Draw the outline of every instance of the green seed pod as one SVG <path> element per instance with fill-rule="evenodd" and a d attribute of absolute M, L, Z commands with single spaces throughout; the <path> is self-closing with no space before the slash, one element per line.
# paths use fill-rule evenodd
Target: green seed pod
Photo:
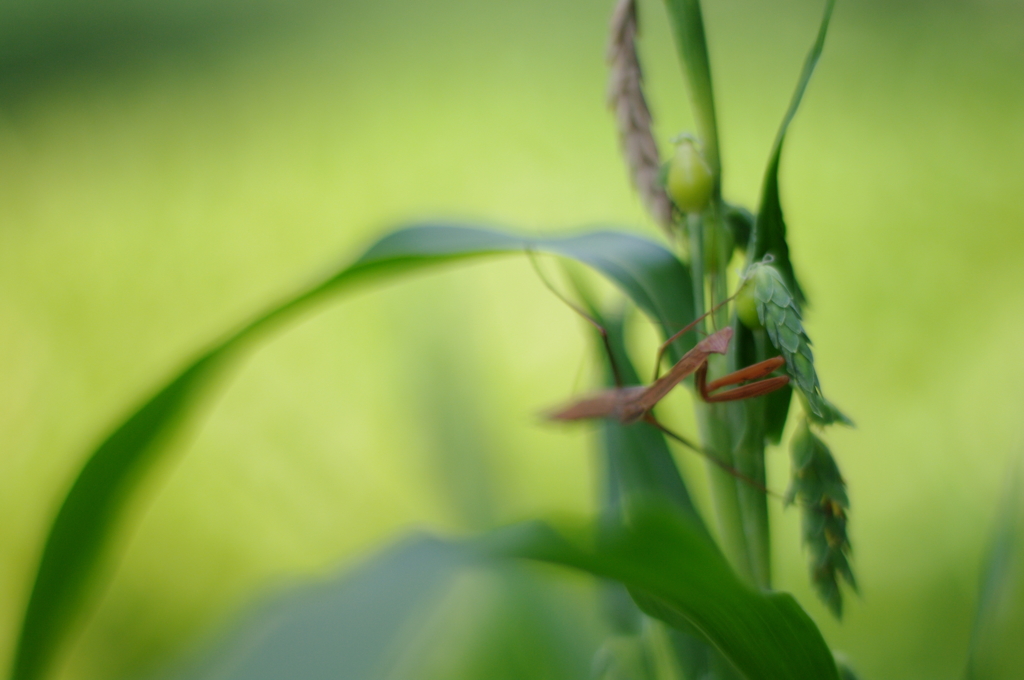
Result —
<path fill-rule="evenodd" d="M 673 156 L 669 163 L 666 179 L 666 191 L 678 209 L 685 213 L 700 213 L 705 209 L 710 201 L 714 184 L 714 179 L 709 167 L 698 150 L 696 140 L 688 136 L 682 136 L 675 140 L 676 146 Z"/>
<path fill-rule="evenodd" d="M 754 293 L 754 287 L 753 282 L 747 281 L 742 286 L 736 296 L 735 301 L 735 305 L 737 316 L 744 325 L 751 329 L 756 330 L 764 328 L 764 325 L 758 315 L 757 306 L 758 303 Z"/>

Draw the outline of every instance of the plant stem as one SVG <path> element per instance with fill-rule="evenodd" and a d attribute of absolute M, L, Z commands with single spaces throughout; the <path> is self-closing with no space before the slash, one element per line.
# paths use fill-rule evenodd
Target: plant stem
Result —
<path fill-rule="evenodd" d="M 734 409 L 733 421 L 746 423 L 742 438 L 736 451 L 735 460 L 738 469 L 744 474 L 760 483 L 763 488 L 767 486 L 765 467 L 765 398 L 758 398 L 732 403 Z M 771 584 L 771 560 L 770 531 L 767 495 L 746 485 L 739 491 L 755 577 L 755 581 L 761 588 L 769 588 Z M 755 342 L 758 346 L 758 357 L 763 355 L 765 338 L 763 333 L 755 333 Z"/>
<path fill-rule="evenodd" d="M 749 552 L 741 503 L 735 479 L 716 466 L 708 465 L 708 471 L 720 540 L 725 553 L 739 573 L 743 575 L 752 583 L 758 583 L 757 572 L 753 566 Z M 696 399 L 695 408 L 702 443 L 706 451 L 733 467 L 732 453 L 733 447 L 732 432 L 727 419 L 727 409 L 722 405 L 708 404 Z M 695 312 L 697 316 L 703 315 L 705 308 L 705 279 L 703 250 L 705 223 L 700 215 L 690 214 L 687 218 L 687 228 L 690 244 L 690 264 L 694 284 Z M 725 287 L 724 282 L 716 292 L 716 296 L 724 296 Z"/>
<path fill-rule="evenodd" d="M 760 588 L 769 588 L 771 583 L 770 558 L 770 530 L 768 513 L 767 496 L 762 490 L 754 488 L 748 484 L 737 484 L 737 492 L 746 539 L 753 581 Z M 747 477 L 756 481 L 763 487 L 765 486 L 764 443 L 763 428 L 759 426 L 763 421 L 763 408 L 762 399 L 751 399 L 749 403 L 737 402 L 729 405 L 731 423 L 745 423 L 742 437 L 735 449 L 733 460 L 736 469 Z"/>

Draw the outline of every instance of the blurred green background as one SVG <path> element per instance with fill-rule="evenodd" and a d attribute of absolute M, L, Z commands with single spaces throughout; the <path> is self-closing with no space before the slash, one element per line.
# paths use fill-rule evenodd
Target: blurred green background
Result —
<path fill-rule="evenodd" d="M 125 413 L 202 346 L 401 222 L 424 217 L 456 217 L 547 232 L 601 223 L 657 236 L 628 184 L 604 98 L 604 39 L 611 2 L 529 0 L 513 3 L 387 0 L 371 3 L 4 0 L 0 5 L 0 452 L 0 667 L 7 667 L 46 529 L 89 448 Z M 825 54 L 788 140 L 781 176 L 792 250 L 812 303 L 807 322 L 827 392 L 860 426 L 828 437 L 850 483 L 855 561 L 863 591 L 841 624 L 830 619 L 807 585 L 796 514 L 774 506 L 776 585 L 793 593 L 866 678 L 954 678 L 962 673 L 981 565 L 1006 471 L 1024 439 L 1024 4 L 1018 0 L 844 1 L 838 5 Z M 592 340 L 578 320 L 540 285 L 524 258 L 502 258 L 365 289 L 290 329 L 253 354 L 172 460 L 147 479 L 110 586 L 66 659 L 63 678 L 117 678 L 149 673 L 181 655 L 271 584 L 335 570 L 416 526 L 457 534 L 533 516 L 592 511 L 596 482 L 586 429 L 544 427 L 535 414 L 586 386 L 578 377 Z M 726 197 L 753 206 L 769 147 L 819 18 L 820 3 L 801 0 L 706 0 L 705 7 L 719 106 Z M 661 141 L 692 126 L 661 2 L 640 2 L 649 91 Z M 772 486 L 784 488 L 789 461 L 780 451 L 770 457 Z M 640 327 L 637 356 L 653 355 L 653 338 Z M 680 457 L 695 486 L 704 480 L 699 463 Z"/>

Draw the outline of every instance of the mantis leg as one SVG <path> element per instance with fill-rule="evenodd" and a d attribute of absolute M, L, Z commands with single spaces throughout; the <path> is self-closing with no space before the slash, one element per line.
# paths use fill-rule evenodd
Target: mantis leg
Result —
<path fill-rule="evenodd" d="M 740 472 L 721 459 L 661 424 L 651 413 L 647 413 L 643 419 L 647 423 L 653 426 L 670 438 L 682 444 L 738 480 L 767 495 L 785 500 L 783 495 L 771 490 L 756 480 Z"/>
<path fill-rule="evenodd" d="M 667 339 L 659 348 L 656 356 L 654 377 L 652 382 L 657 381 L 659 377 L 661 364 L 664 356 L 671 344 L 683 335 L 693 329 L 702 320 L 712 314 L 732 300 L 736 296 L 734 295 L 720 303 L 690 323 Z"/>
<path fill-rule="evenodd" d="M 706 380 L 707 367 L 706 363 L 697 370 L 696 377 L 697 390 L 703 400 L 709 403 L 725 402 L 757 397 L 773 392 L 787 385 L 790 380 L 788 376 L 780 376 L 759 380 L 786 364 L 782 357 L 774 357 L 731 373 L 708 384 Z M 752 380 L 755 382 L 714 394 L 720 388 Z"/>
<path fill-rule="evenodd" d="M 527 249 L 527 254 L 534 269 L 541 281 L 549 291 L 588 322 L 599 332 L 609 360 L 614 380 L 617 387 L 623 387 L 623 381 L 614 357 L 606 329 L 592 316 L 556 289 L 541 269 L 537 261 L 535 252 L 531 249 Z"/>

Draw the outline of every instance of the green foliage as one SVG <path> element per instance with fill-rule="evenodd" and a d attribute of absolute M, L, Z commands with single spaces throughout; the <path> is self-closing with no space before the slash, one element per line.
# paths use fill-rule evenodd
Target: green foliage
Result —
<path fill-rule="evenodd" d="M 48 537 L 24 620 L 13 672 L 14 680 L 25 680 L 44 677 L 48 665 L 75 619 L 78 610 L 85 602 L 90 578 L 105 545 L 111 538 L 111 526 L 147 467 L 153 464 L 161 443 L 181 424 L 189 410 L 194 408 L 200 390 L 219 366 L 224 353 L 219 347 L 203 355 L 134 413 L 99 446 L 88 460 L 65 499 Z"/>
<path fill-rule="evenodd" d="M 667 330 L 675 319 L 692 317 L 688 296 L 677 297 L 670 292 L 688 286 L 689 278 L 684 266 L 668 251 L 651 241 L 615 232 L 600 232 L 541 240 L 496 231 L 447 225 L 424 225 L 395 231 L 374 244 L 352 264 L 271 309 L 200 356 L 124 421 L 94 450 L 70 490 L 50 530 L 30 598 L 16 652 L 13 675 L 16 680 L 35 680 L 44 676 L 95 582 L 97 567 L 128 499 L 148 468 L 169 449 L 161 446 L 180 424 L 198 411 L 200 392 L 223 362 L 242 351 L 255 339 L 293 315 L 359 281 L 383 275 L 391 275 L 471 256 L 538 250 L 573 258 L 600 270 Z M 694 344 L 691 333 L 678 341 L 676 351 L 684 351 Z"/>
<path fill-rule="evenodd" d="M 247 612 L 231 632 L 171 672 L 159 674 L 158 680 L 271 680 L 287 677 L 320 680 L 347 678 L 362 680 L 447 680 L 454 677 L 470 680 L 511 680 L 522 677 L 584 680 L 589 677 L 591 651 L 598 646 L 600 628 L 586 622 L 593 614 L 559 581 L 516 565 L 486 561 L 462 544 L 419 535 L 407 538 L 334 577 L 286 590 Z"/>
<path fill-rule="evenodd" d="M 744 677 L 836 677 L 824 640 L 792 598 L 770 591 L 764 464 L 765 442 L 779 443 L 788 418 L 791 389 L 733 404 L 697 404 L 702 453 L 724 460 L 740 478 L 715 471 L 714 517 L 701 515 L 663 434 L 649 424 L 599 423 L 599 467 L 604 489 L 598 533 L 569 539 L 539 524 L 481 540 L 493 554 L 523 556 L 601 576 L 600 589 L 617 602 L 600 625 L 596 613 L 572 599 L 564 570 L 503 560 L 488 562 L 458 542 L 415 537 L 383 552 L 335 580 L 299 589 L 251 618 L 242 634 L 217 648 L 208 663 L 182 670 L 181 678 L 340 677 L 375 678 L 583 678 L 593 658 L 597 678 L 683 677 L 722 680 Z M 827 0 L 821 26 L 777 135 L 764 176 L 758 216 L 715 195 L 707 209 L 689 221 L 696 240 L 688 264 L 658 244 L 623 234 L 596 232 L 567 238 L 539 239 L 487 230 L 431 225 L 392 232 L 335 275 L 287 300 L 206 350 L 112 430 L 86 461 L 50 528 L 17 649 L 15 678 L 40 678 L 55 670 L 53 662 L 110 574 L 100 570 L 126 505 L 155 462 L 173 453 L 174 436 L 192 424 L 234 364 L 284 323 L 358 282 L 373 283 L 395 274 L 472 257 L 535 250 L 572 258 L 600 270 L 657 324 L 663 336 L 728 297 L 726 269 L 736 248 L 745 251 L 762 281 L 754 311 L 766 328 L 737 327 L 727 367 L 714 365 L 713 373 L 741 368 L 783 351 L 806 405 L 807 420 L 797 424 L 791 444 L 793 478 L 788 498 L 799 503 L 814 587 L 837 616 L 842 610 L 841 580 L 856 588 L 850 563 L 847 487 L 818 426 L 851 422 L 823 396 L 802 317 L 806 300 L 791 260 L 778 185 L 782 148 L 823 46 L 834 3 Z M 967 669 L 968 679 L 1024 676 L 1019 643 L 1022 627 L 1021 484 L 1015 476 L 1001 508 L 983 579 Z M 715 172 L 714 194 L 721 194 L 721 160 L 707 44 L 699 0 L 667 0 L 701 138 Z M 625 316 L 592 312 L 605 328 L 626 381 L 640 382 L 625 350 Z M 34 156 L 44 146 L 15 110 L 15 152 Z M 439 619 L 470 629 L 469 637 L 430 633 Z M 695 332 L 674 343 L 669 356 L 677 357 L 694 345 Z M 73 32 L 105 45 L 91 22 Z M 731 540 L 748 549 L 741 559 L 722 554 Z M 488 579 L 487 597 L 464 585 L 476 579 Z M 849 665 L 837 659 L 839 677 L 854 680 Z M 726 308 L 705 326 L 726 325 Z M 69 63 L 82 61 L 73 48 L 60 57 Z"/>
<path fill-rule="evenodd" d="M 635 514 L 649 508 L 652 502 L 661 503 L 683 514 L 691 525 L 702 530 L 710 538 L 711 534 L 693 503 L 685 482 L 673 459 L 664 436 L 652 426 L 642 421 L 626 427 L 612 418 L 601 422 L 602 486 L 601 517 L 610 524 L 631 521 Z M 686 678 L 707 676 L 730 680 L 733 676 L 732 665 L 690 625 L 677 620 L 670 634 L 674 661 Z M 610 673 L 622 671 L 624 664 L 634 667 L 641 662 L 636 655 L 643 650 L 643 662 L 649 667 L 654 664 L 652 653 L 639 637 L 641 625 L 620 625 L 620 632 L 630 634 L 614 639 L 613 645 L 595 660 L 595 664 L 607 661 Z M 627 384 L 640 381 L 625 348 L 623 318 L 603 316 L 588 303 L 589 310 L 606 330 L 609 346 L 622 380 Z M 641 613 L 622 587 L 608 587 L 606 594 L 610 618 L 615 621 L 638 621 Z M 610 362 L 606 355 L 606 384 L 614 386 Z"/>
<path fill-rule="evenodd" d="M 793 598 L 786 594 L 757 592 L 738 578 L 704 529 L 677 511 L 648 508 L 634 512 L 627 527 L 620 524 L 602 527 L 595 537 L 587 533 L 574 541 L 542 524 L 518 528 L 490 539 L 486 545 L 490 554 L 511 555 L 568 566 L 626 584 L 645 612 L 675 626 L 689 627 L 714 646 L 748 678 L 838 679 L 835 662 L 819 631 Z"/>
<path fill-rule="evenodd" d="M 786 228 L 781 206 L 778 175 L 782 149 L 789 126 L 798 109 L 808 84 L 820 57 L 834 6 L 834 0 L 827 0 L 816 41 L 808 54 L 794 94 L 776 136 L 763 181 L 761 201 L 752 236 L 752 246 L 748 252 L 751 262 L 758 261 L 769 254 L 773 256 L 789 290 L 793 291 L 799 305 L 805 304 L 805 295 L 795 275 L 786 240 Z"/>
<path fill-rule="evenodd" d="M 707 167 L 688 141 L 665 178 L 678 207 L 685 211 L 691 242 L 689 266 L 657 243 L 620 233 L 602 231 L 540 240 L 493 230 L 433 223 L 386 234 L 351 264 L 275 306 L 207 350 L 130 415 L 89 457 L 50 529 L 16 651 L 13 680 L 39 680 L 46 675 L 91 592 L 102 587 L 106 575 L 98 569 L 125 506 L 148 469 L 169 450 L 167 439 L 199 413 L 200 395 L 226 364 L 289 319 L 358 283 L 476 256 L 538 251 L 571 258 L 604 274 L 668 336 L 703 311 L 708 300 L 718 309 L 726 302 L 727 269 L 738 242 L 754 263 L 748 274 L 759 320 L 772 345 L 780 350 L 816 424 L 850 421 L 823 397 L 799 310 L 804 298 L 790 261 L 778 190 L 778 170 L 783 141 L 822 49 L 833 6 L 828 0 L 819 32 L 775 142 L 757 217 L 722 200 L 720 150 L 708 52 L 699 0 L 667 0 L 670 19 L 683 64 Z M 665 658 L 689 674 L 706 671 L 712 678 L 839 678 L 836 664 L 819 630 L 791 596 L 770 591 L 770 563 L 764 465 L 764 442 L 778 439 L 787 418 L 789 390 L 773 400 L 700 408 L 705 454 L 733 475 L 716 472 L 716 508 L 725 556 L 698 512 L 657 423 L 602 424 L 605 495 L 597 533 L 575 542 L 539 523 L 483 536 L 472 544 L 489 556 L 525 558 L 571 567 L 614 582 L 631 595 L 634 604 L 623 605 L 645 633 L 619 631 L 602 646 L 597 674 L 607 678 L 637 674 L 658 677 Z M 394 646 L 393 631 L 406 625 L 453 573 L 476 562 L 460 545 L 413 541 L 377 559 L 372 570 L 307 599 L 301 597 L 255 648 L 234 663 L 235 677 L 335 677 L 340 669 L 361 678 L 380 671 L 384 650 Z M 530 581 L 503 571 L 503 595 L 515 613 L 497 637 L 482 644 L 489 652 L 468 652 L 460 677 L 572 677 L 580 674 L 579 636 L 560 634 L 548 595 L 532 600 Z M 812 554 L 812 582 L 838 616 L 842 603 L 838 577 L 854 583 L 848 559 L 845 486 L 829 450 L 805 425 L 793 440 L 794 481 L 789 494 L 804 505 L 804 539 Z M 638 379 L 625 352 L 622 318 L 607 319 L 587 301 L 628 381 Z M 740 333 L 731 360 L 761 357 L 769 350 L 755 330 Z M 695 331 L 675 340 L 668 354 L 676 359 L 695 346 Z M 332 634 L 345 637 L 344 655 L 327 642 Z M 674 629 L 659 638 L 653 618 Z M 712 309 L 709 328 L 726 314 Z M 517 639 L 515 655 L 500 651 Z M 401 592 L 388 589 L 393 580 L 406 586 Z M 761 261 L 773 257 L 778 269 Z"/>
<path fill-rule="evenodd" d="M 642 422 L 627 426 L 613 419 L 605 419 L 600 423 L 604 473 L 602 505 L 603 515 L 617 522 L 627 519 L 635 508 L 650 504 L 653 499 L 675 506 L 702 527 L 702 520 L 694 505 L 689 491 L 676 465 L 663 435 L 652 426 Z M 622 380 L 627 384 L 639 383 L 639 378 L 625 350 L 624 319 L 601 316 L 595 308 L 589 310 L 605 329 Z M 615 386 L 609 364 L 606 383 Z"/>
<path fill-rule="evenodd" d="M 745 252 L 748 246 L 754 229 L 755 221 L 755 217 L 749 210 L 742 206 L 725 203 L 724 206 L 723 220 L 727 228 L 731 230 L 736 247 Z"/>
<path fill-rule="evenodd" d="M 401 641 L 401 632 L 410 625 L 421 625 L 423 608 L 432 608 L 452 585 L 458 570 L 471 562 L 465 552 L 456 550 L 449 544 L 425 537 L 409 537 L 337 578 L 291 589 L 252 609 L 235 629 L 208 651 L 173 672 L 173 676 L 197 680 L 212 678 L 256 680 L 262 678 L 376 677 Z"/>
<path fill-rule="evenodd" d="M 733 232 L 737 244 L 746 252 L 748 264 L 753 265 L 763 261 L 766 256 L 771 256 L 782 275 L 788 290 L 794 292 L 796 313 L 806 300 L 791 262 L 779 192 L 779 169 L 783 145 L 790 125 L 799 107 L 823 49 L 834 6 L 834 0 L 827 0 L 816 39 L 808 53 L 795 90 L 777 133 L 763 179 L 761 199 L 756 218 L 741 206 L 725 205 L 724 222 Z M 788 415 L 792 389 L 788 387 L 763 398 L 763 437 L 774 444 L 779 443 Z M 740 331 L 735 339 L 736 355 L 752 364 L 769 358 L 767 343 L 757 341 L 756 333 Z M 814 398 L 814 406 L 823 411 L 830 408 L 819 398 Z M 835 419 L 843 420 L 837 412 Z"/>
<path fill-rule="evenodd" d="M 1024 632 L 1024 456 L 1018 454 L 1008 471 L 1003 498 L 997 507 L 994 530 L 987 556 L 983 563 L 981 585 L 969 649 L 965 680 L 995 680 L 999 678 L 1021 677 L 1024 673 L 1024 648 L 1021 644 L 1021 637 Z"/>

